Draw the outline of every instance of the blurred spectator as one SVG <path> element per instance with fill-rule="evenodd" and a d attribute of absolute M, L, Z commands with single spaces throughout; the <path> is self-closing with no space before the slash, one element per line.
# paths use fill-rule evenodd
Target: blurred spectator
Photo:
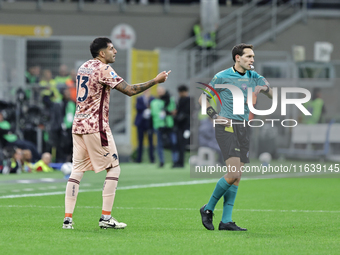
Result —
<path fill-rule="evenodd" d="M 63 85 L 65 85 L 68 80 L 72 80 L 72 76 L 71 78 L 68 68 L 65 64 L 61 64 L 59 68 L 59 73 L 55 78 L 55 80 L 57 84 L 58 88 Z"/>
<path fill-rule="evenodd" d="M 160 163 L 160 167 L 164 167 L 164 158 L 163 147 L 170 147 L 172 151 L 172 160 L 174 165 L 178 160 L 178 153 L 176 149 L 176 134 L 173 129 L 174 127 L 174 120 L 172 115 L 175 112 L 176 106 L 174 99 L 170 95 L 168 91 L 166 91 L 164 87 L 158 86 L 157 89 L 158 98 L 154 99 L 150 104 L 151 110 L 151 114 L 153 122 L 153 127 L 157 134 L 157 151 L 159 158 Z"/>
<path fill-rule="evenodd" d="M 73 146 L 72 137 L 72 127 L 74 116 L 76 110 L 76 106 L 75 102 L 72 101 L 70 95 L 70 90 L 66 89 L 65 88 L 63 92 L 62 111 L 64 118 L 63 116 L 61 143 L 60 149 L 63 154 L 60 161 L 65 162 L 71 162 L 72 158 L 72 150 Z"/>
<path fill-rule="evenodd" d="M 43 99 L 44 104 L 48 106 L 50 106 L 51 102 L 60 102 L 62 98 L 62 97 L 58 89 L 57 90 L 57 85 L 56 81 L 52 78 L 52 74 L 51 70 L 47 69 L 43 69 L 42 76 L 40 81 L 39 84 L 41 88 L 45 88 L 41 91 L 41 95 Z"/>
<path fill-rule="evenodd" d="M 14 148 L 13 151 L 13 153 L 9 163 L 9 169 L 10 169 L 9 173 L 20 174 L 22 171 L 22 162 L 21 164 L 22 158 L 22 150 L 18 148 Z"/>
<path fill-rule="evenodd" d="M 138 144 L 137 161 L 138 163 L 142 162 L 143 147 L 144 135 L 146 134 L 148 139 L 149 149 L 149 159 L 152 164 L 154 161 L 154 155 L 153 136 L 153 132 L 151 115 L 150 104 L 154 97 L 150 96 L 150 88 L 149 90 L 144 91 L 143 95 L 137 98 L 136 109 L 137 113 L 134 124 L 137 126 Z"/>
<path fill-rule="evenodd" d="M 22 150 L 18 148 L 12 146 L 8 146 L 8 147 L 3 148 L 3 152 L 5 157 L 2 163 L 3 164 L 2 169 L 2 174 L 20 174 L 22 171 L 22 166 L 21 162 L 22 158 Z"/>
<path fill-rule="evenodd" d="M 66 88 L 68 88 L 68 86 L 67 84 L 74 82 L 74 83 L 76 87 L 76 74 L 73 81 L 68 68 L 67 65 L 63 64 L 62 63 L 59 67 L 59 74 L 54 78 L 56 82 L 58 91 L 62 91 Z"/>
<path fill-rule="evenodd" d="M 0 142 L 2 146 L 14 146 L 23 149 L 27 149 L 31 150 L 33 156 L 33 160 L 39 160 L 40 156 L 36 148 L 36 147 L 32 142 L 18 139 L 18 137 L 11 129 L 11 124 L 3 118 L 3 115 L 0 111 Z"/>
<path fill-rule="evenodd" d="M 216 32 L 211 32 L 205 33 L 203 32 L 200 24 L 195 24 L 193 28 L 194 35 L 196 39 L 195 42 L 199 49 L 212 49 L 216 48 Z"/>
<path fill-rule="evenodd" d="M 312 95 L 312 99 L 308 102 L 303 105 L 307 108 L 307 109 L 312 115 L 306 116 L 308 115 L 303 115 L 302 118 L 302 123 L 305 124 L 312 124 L 323 123 L 326 111 L 324 103 L 324 101 L 322 98 L 321 90 L 319 88 L 315 88 L 313 91 Z"/>
<path fill-rule="evenodd" d="M 25 94 L 28 99 L 30 98 L 32 94 L 32 90 L 36 84 L 37 85 L 39 83 L 40 71 L 40 66 L 38 65 L 33 65 L 28 68 L 28 71 L 25 72 L 26 84 L 28 86 L 26 90 L 25 89 Z"/>
<path fill-rule="evenodd" d="M 71 100 L 70 96 L 70 92 L 66 87 L 63 91 L 63 98 L 62 102 L 58 103 L 53 103 L 51 109 L 51 114 L 49 122 L 49 133 L 48 131 L 49 142 L 54 160 L 57 162 L 70 162 L 72 158 L 72 125 L 75 112 L 76 108 L 76 104 Z"/>
<path fill-rule="evenodd" d="M 38 172 L 52 172 L 55 170 L 48 165 L 51 163 L 51 157 L 52 157 L 50 153 L 46 152 L 42 154 L 42 158 L 38 162 L 34 164 L 34 170 Z"/>
<path fill-rule="evenodd" d="M 25 172 L 31 173 L 33 171 L 34 167 L 32 163 L 32 154 L 30 150 L 27 149 L 22 151 L 23 153 L 22 161 L 23 167 L 22 166 L 23 172 Z"/>
<path fill-rule="evenodd" d="M 77 73 L 75 69 L 72 69 L 70 75 L 71 79 L 69 79 L 66 81 L 66 85 L 70 92 L 70 96 L 71 100 L 74 100 L 72 101 L 76 102 L 76 93 L 77 95 L 76 88 L 76 81 Z"/>
<path fill-rule="evenodd" d="M 40 66 L 38 65 L 34 65 L 30 67 L 29 66 L 28 71 L 25 72 L 26 82 L 28 84 L 35 84 L 39 82 L 40 72 Z"/>
<path fill-rule="evenodd" d="M 175 164 L 174 167 L 184 167 L 184 156 L 186 149 L 187 144 L 189 144 L 190 130 L 190 98 L 188 92 L 188 87 L 185 85 L 181 85 L 178 87 L 179 99 L 176 114 L 175 120 L 175 124 L 177 131 L 177 146 L 179 154 L 179 156 L 178 160 Z"/>
<path fill-rule="evenodd" d="M 199 147 L 207 147 L 213 149 L 218 155 L 218 160 L 222 166 L 223 164 L 224 166 L 224 162 L 222 154 L 215 137 L 215 129 L 213 126 L 213 120 L 209 117 L 200 120 L 199 133 Z"/>

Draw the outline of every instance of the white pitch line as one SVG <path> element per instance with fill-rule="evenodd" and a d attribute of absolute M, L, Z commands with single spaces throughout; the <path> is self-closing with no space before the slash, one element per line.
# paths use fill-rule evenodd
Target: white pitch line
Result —
<path fill-rule="evenodd" d="M 116 188 L 119 190 L 124 190 L 139 189 L 143 188 L 164 187 L 173 186 L 192 185 L 199 184 L 216 183 L 216 179 L 212 179 L 210 180 L 200 180 L 190 181 L 180 182 L 160 183 L 150 184 L 140 185 L 136 185 L 121 187 Z M 9 198 L 33 197 L 43 196 L 56 195 L 60 195 L 65 194 L 65 191 L 57 191 L 55 192 L 34 193 L 33 193 L 13 195 L 8 195 L 0 196 L 0 199 Z M 84 190 L 82 189 L 78 191 L 81 192 L 93 192 L 102 191 L 102 189 L 94 189 Z M 243 179 L 246 180 L 251 180 L 249 179 Z"/>
<path fill-rule="evenodd" d="M 294 213 L 340 213 L 340 211 L 315 210 L 289 210 L 267 209 L 234 209 L 234 211 L 258 212 L 271 212 L 278 213 L 276 212 L 287 213 L 287 212 Z M 154 210 L 175 211 L 196 211 L 200 209 L 194 208 L 158 208 L 160 207 L 155 208 L 135 207 L 113 207 L 113 209 L 124 210 Z M 49 209 L 64 208 L 64 206 L 48 206 L 26 205 L 25 206 L 19 205 L 0 205 L 0 208 L 45 208 Z M 77 206 L 77 208 L 90 209 L 99 209 L 103 207 L 98 206 Z M 222 211 L 222 209 L 214 209 L 218 211 Z"/>
<path fill-rule="evenodd" d="M 33 181 L 31 180 L 18 180 L 17 183 L 26 184 L 33 183 Z"/>

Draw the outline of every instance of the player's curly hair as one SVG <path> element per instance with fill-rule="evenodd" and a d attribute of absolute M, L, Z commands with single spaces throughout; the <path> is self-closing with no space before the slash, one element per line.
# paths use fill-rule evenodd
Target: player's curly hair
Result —
<path fill-rule="evenodd" d="M 235 63 L 235 56 L 238 55 L 242 56 L 244 54 L 243 50 L 246 48 L 248 48 L 253 49 L 253 45 L 249 44 L 248 44 L 240 43 L 242 44 L 235 45 L 232 50 L 232 57 Z"/>
<path fill-rule="evenodd" d="M 108 43 L 112 43 L 112 42 L 109 38 L 105 37 L 99 37 L 95 39 L 94 40 L 90 46 L 90 51 L 93 58 L 96 58 L 99 54 L 100 50 L 103 49 L 107 48 Z"/>

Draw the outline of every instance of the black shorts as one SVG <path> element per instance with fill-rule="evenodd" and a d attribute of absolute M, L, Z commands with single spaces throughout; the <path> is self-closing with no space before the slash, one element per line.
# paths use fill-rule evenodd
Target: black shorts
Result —
<path fill-rule="evenodd" d="M 250 145 L 248 128 L 246 125 L 244 128 L 243 124 L 234 124 L 229 128 L 219 124 L 215 125 L 215 133 L 216 139 L 221 150 L 224 160 L 226 160 L 231 157 L 239 157 L 242 163 L 249 163 L 249 143 Z M 233 120 L 233 122 L 240 122 L 242 121 L 237 121 Z"/>

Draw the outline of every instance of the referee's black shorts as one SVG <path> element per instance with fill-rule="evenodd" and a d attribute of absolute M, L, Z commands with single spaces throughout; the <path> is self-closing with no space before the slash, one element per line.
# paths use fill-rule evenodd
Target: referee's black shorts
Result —
<path fill-rule="evenodd" d="M 241 162 L 245 163 L 249 163 L 249 134 L 248 127 L 243 125 L 243 121 L 241 124 L 234 124 L 234 122 L 242 122 L 240 121 L 233 120 L 233 124 L 232 127 L 228 127 L 218 124 L 215 125 L 215 133 L 216 139 L 221 150 L 224 160 L 226 160 L 231 157 L 239 157 Z"/>

